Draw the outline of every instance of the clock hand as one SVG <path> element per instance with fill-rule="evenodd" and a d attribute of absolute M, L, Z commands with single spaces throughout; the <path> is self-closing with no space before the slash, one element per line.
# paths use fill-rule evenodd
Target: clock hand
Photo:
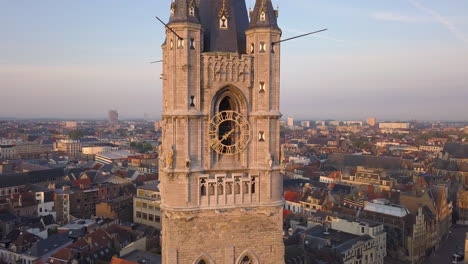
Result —
<path fill-rule="evenodd" d="M 225 141 L 228 137 L 229 139 L 229 136 L 236 130 L 234 129 L 233 129 L 227 133 L 223 136 L 221 141 Z"/>

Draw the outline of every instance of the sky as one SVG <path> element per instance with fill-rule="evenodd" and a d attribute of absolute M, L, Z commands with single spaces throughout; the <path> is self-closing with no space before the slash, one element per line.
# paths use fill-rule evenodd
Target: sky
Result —
<path fill-rule="evenodd" d="M 468 0 L 396 0 L 386 1 L 364 0 L 273 0 L 274 6 L 279 5 L 279 24 L 285 38 L 328 27 L 326 32 L 282 44 L 281 109 L 282 115 L 303 119 L 318 120 L 322 119 L 359 120 L 374 116 L 381 120 L 468 120 Z M 82 119 L 105 118 L 109 109 L 118 109 L 121 118 L 143 118 L 145 113 L 153 119 L 161 116 L 161 64 L 149 64 L 161 58 L 161 45 L 164 39 L 164 29 L 153 17 L 158 16 L 168 21 L 170 0 L 82 0 L 78 1 L 42 0 L 1 0 L 0 5 L 0 117 Z M 254 6 L 254 0 L 246 0 L 248 6 Z"/>

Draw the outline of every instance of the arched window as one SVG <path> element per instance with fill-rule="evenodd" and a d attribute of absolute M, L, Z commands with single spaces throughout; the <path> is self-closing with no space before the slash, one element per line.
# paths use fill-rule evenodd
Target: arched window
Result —
<path fill-rule="evenodd" d="M 249 256 L 244 256 L 241 261 L 240 264 L 253 264 L 253 263 L 250 258 Z"/>
<path fill-rule="evenodd" d="M 196 264 L 215 264 L 215 262 L 209 255 L 203 254 L 195 261 L 191 263 Z"/>
<path fill-rule="evenodd" d="M 231 136 L 227 138 L 223 138 L 223 135 L 229 134 L 233 135 L 233 133 L 229 133 L 234 129 L 235 129 L 235 125 L 233 121 L 229 120 L 225 120 L 227 121 L 222 122 L 219 127 L 219 136 L 220 136 L 219 140 L 223 140 L 221 142 L 225 145 L 230 145 L 234 141 L 233 140 L 232 136 Z M 220 103 L 219 107 L 219 111 L 220 113 L 224 111 L 230 111 L 234 110 L 233 107 L 232 100 L 230 96 L 225 96 Z"/>
<path fill-rule="evenodd" d="M 224 193 L 224 179 L 220 177 L 221 178 L 218 178 L 217 194 L 219 195 L 223 195 Z"/>
<path fill-rule="evenodd" d="M 201 196 L 205 196 L 207 195 L 206 186 L 206 181 L 205 179 L 201 179 L 200 184 L 200 194 Z"/>
<path fill-rule="evenodd" d="M 243 192 L 244 194 L 248 194 L 249 192 L 249 183 L 247 182 L 243 182 Z"/>
<path fill-rule="evenodd" d="M 223 29 L 228 29 L 228 18 L 224 15 L 223 14 L 220 18 L 219 24 L 220 22 L 220 28 Z"/>
<path fill-rule="evenodd" d="M 235 181 L 234 192 L 236 194 L 240 194 L 240 177 L 235 177 Z"/>
<path fill-rule="evenodd" d="M 215 195 L 215 184 L 213 183 L 209 183 L 208 190 L 208 195 Z"/>

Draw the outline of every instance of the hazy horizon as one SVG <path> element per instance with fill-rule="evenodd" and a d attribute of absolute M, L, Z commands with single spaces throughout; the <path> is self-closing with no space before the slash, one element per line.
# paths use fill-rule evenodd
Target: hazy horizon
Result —
<path fill-rule="evenodd" d="M 328 27 L 327 32 L 282 44 L 282 63 L 281 110 L 285 117 L 292 116 L 297 119 L 316 120 L 330 119 L 343 120 L 362 120 L 373 116 L 380 120 L 462 120 L 468 120 L 468 15 L 468 1 L 396 0 L 389 2 L 365 0 L 357 4 L 345 0 L 329 1 L 296 0 L 293 4 L 273 0 L 274 4 L 280 3 L 279 22 L 284 38 Z M 161 114 L 161 65 L 149 63 L 161 58 L 160 46 L 164 39 L 164 30 L 153 17 L 158 16 L 167 21 L 170 1 L 142 0 L 137 3 L 120 0 L 61 2 L 50 0 L 36 1 L 16 0 L 0 2 L 0 33 L 2 37 L 0 44 L 0 85 L 1 91 L 0 118 L 39 119 L 105 119 L 109 109 L 117 109 L 121 119 L 142 119 L 146 112 L 151 119 L 157 119 Z M 253 6 L 253 0 L 247 0 L 248 5 Z"/>

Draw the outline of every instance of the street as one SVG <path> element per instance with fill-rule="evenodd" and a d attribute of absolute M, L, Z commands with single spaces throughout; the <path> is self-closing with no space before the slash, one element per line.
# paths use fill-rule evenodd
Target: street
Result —
<path fill-rule="evenodd" d="M 450 264 L 452 260 L 452 255 L 456 252 L 464 252 L 465 242 L 466 233 L 468 232 L 468 227 L 464 226 L 455 226 L 452 229 L 452 233 L 446 241 L 442 242 L 441 246 L 434 255 L 427 259 L 424 263 L 439 264 Z"/>

